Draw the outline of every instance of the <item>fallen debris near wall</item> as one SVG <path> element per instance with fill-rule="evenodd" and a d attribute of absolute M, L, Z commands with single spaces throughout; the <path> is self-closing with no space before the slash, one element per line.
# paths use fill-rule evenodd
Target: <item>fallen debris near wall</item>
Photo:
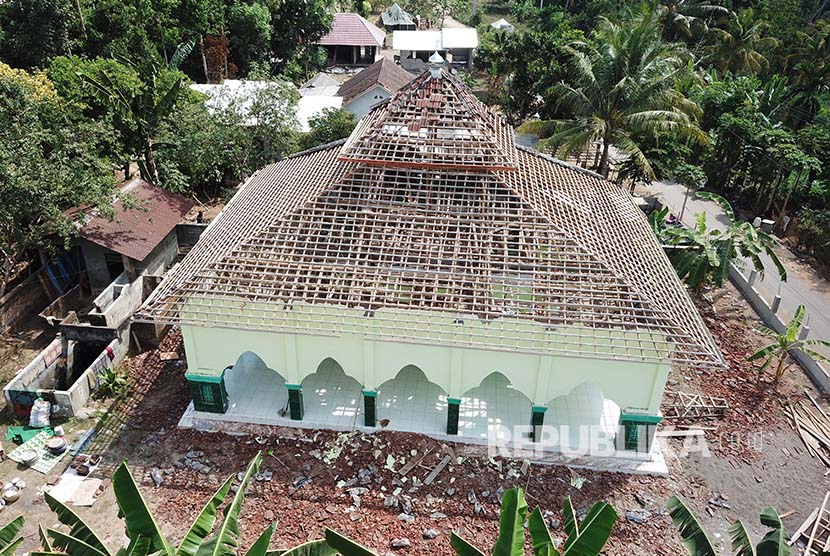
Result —
<path fill-rule="evenodd" d="M 718 419 L 723 417 L 728 409 L 728 404 L 725 398 L 720 398 L 699 393 L 695 394 L 680 392 L 667 392 L 666 394 L 672 401 L 665 406 L 668 410 L 664 419 Z"/>
<path fill-rule="evenodd" d="M 818 413 L 814 413 L 811 409 L 800 402 L 789 406 L 789 412 L 785 411 L 792 427 L 797 433 L 806 447 L 809 454 L 823 462 L 828 469 L 825 474 L 830 474 L 830 418 L 809 394 L 810 399 Z"/>

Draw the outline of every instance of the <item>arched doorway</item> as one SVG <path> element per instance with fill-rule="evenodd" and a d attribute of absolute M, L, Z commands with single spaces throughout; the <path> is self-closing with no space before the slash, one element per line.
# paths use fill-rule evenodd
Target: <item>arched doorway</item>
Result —
<path fill-rule="evenodd" d="M 249 351 L 242 354 L 237 360 L 232 369 L 225 372 L 225 385 L 228 395 L 228 410 L 226 415 L 230 417 L 236 417 L 244 421 L 252 421 L 266 424 L 281 418 L 280 413 L 284 411 L 287 406 L 288 396 L 284 377 L 277 372 L 267 367 L 263 360 L 254 353 Z"/>
<path fill-rule="evenodd" d="M 308 376 L 302 381 L 302 388 L 304 399 L 305 414 L 303 420 L 311 424 L 317 424 L 347 428 L 351 428 L 356 424 L 361 408 L 361 384 L 353 378 L 347 375 L 341 366 L 334 359 L 328 358 L 321 362 L 315 373 Z"/>
<path fill-rule="evenodd" d="M 615 438 L 620 417 L 620 407 L 612 400 L 606 399 L 601 389 L 591 382 L 586 382 L 577 386 L 567 394 L 553 399 L 549 401 L 544 425 L 558 427 L 559 433 L 558 449 L 565 451 L 589 454 L 611 449 L 610 443 Z M 593 447 L 592 442 L 602 444 Z"/>
<path fill-rule="evenodd" d="M 399 371 L 395 378 L 384 383 L 378 388 L 377 403 L 378 420 L 382 422 L 385 418 L 389 420 L 389 428 L 398 430 L 431 434 L 444 434 L 446 430 L 447 394 L 441 387 L 429 381 L 421 369 L 413 365 L 408 365 Z"/>
<path fill-rule="evenodd" d="M 507 377 L 497 371 L 489 375 L 476 387 L 469 390 L 463 395 L 459 413 L 459 435 L 487 440 L 492 434 L 497 438 L 505 440 L 513 439 L 515 426 L 526 427 L 530 424 L 532 401 L 521 392 L 515 389 Z"/>

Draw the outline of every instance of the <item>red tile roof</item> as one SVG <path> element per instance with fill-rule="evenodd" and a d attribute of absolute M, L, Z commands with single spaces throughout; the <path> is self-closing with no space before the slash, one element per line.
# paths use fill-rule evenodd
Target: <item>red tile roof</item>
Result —
<path fill-rule="evenodd" d="M 334 17 L 331 30 L 327 35 L 321 38 L 318 44 L 332 46 L 336 45 L 355 46 L 383 46 L 386 33 L 356 13 L 336 13 Z"/>
<path fill-rule="evenodd" d="M 91 242 L 138 261 L 144 260 L 150 253 L 182 219 L 194 204 L 192 200 L 152 185 L 138 177 L 122 184 L 119 189 L 122 194 L 129 195 L 131 208 L 127 208 L 123 200 L 119 198 L 113 205 L 115 215 L 112 219 L 89 212 L 87 216 L 93 216 L 78 232 L 80 236 Z"/>
<path fill-rule="evenodd" d="M 413 80 L 415 76 L 399 66 L 393 61 L 385 57 L 363 70 L 343 84 L 338 91 L 338 95 L 343 97 L 343 103 L 347 104 L 377 84 L 393 94 Z"/>

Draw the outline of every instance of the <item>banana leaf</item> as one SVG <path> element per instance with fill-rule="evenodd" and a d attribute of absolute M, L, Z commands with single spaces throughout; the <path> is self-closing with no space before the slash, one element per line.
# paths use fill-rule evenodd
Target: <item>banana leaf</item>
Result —
<path fill-rule="evenodd" d="M 43 551 L 48 553 L 54 551 L 52 545 L 47 536 L 43 527 L 39 523 L 38 528 L 38 535 L 42 545 Z"/>
<path fill-rule="evenodd" d="M 124 519 L 128 536 L 132 540 L 142 537 L 149 539 L 149 552 L 161 551 L 168 555 L 173 555 L 173 551 L 166 539 L 161 532 L 143 498 L 127 466 L 126 460 L 118 468 L 113 476 L 112 483 L 120 514 Z"/>
<path fill-rule="evenodd" d="M 4 547 L 11 542 L 23 527 L 25 522 L 24 516 L 18 516 L 0 529 L 0 547 Z"/>
<path fill-rule="evenodd" d="M 0 549 L 0 556 L 14 556 L 14 554 L 17 549 L 22 543 L 24 539 L 20 537 L 15 540 L 7 544 Z"/>
<path fill-rule="evenodd" d="M 267 556 L 268 549 L 275 530 L 276 524 L 272 522 L 263 532 L 248 550 L 245 556 Z"/>
<path fill-rule="evenodd" d="M 326 539 L 320 539 L 301 544 L 286 551 L 282 552 L 280 556 L 334 556 L 339 552 L 327 544 Z"/>
<path fill-rule="evenodd" d="M 755 548 L 747 531 L 742 521 L 738 518 L 730 527 L 728 531 L 730 536 L 732 549 L 734 556 L 756 556 Z"/>
<path fill-rule="evenodd" d="M 499 529 L 499 535 L 493 549 L 492 556 L 522 556 L 525 537 L 524 525 L 528 507 L 522 489 L 516 488 L 505 491 L 502 500 L 502 506 Z"/>
<path fill-rule="evenodd" d="M 697 519 L 680 498 L 676 496 L 672 496 L 667 503 L 666 508 L 683 541 L 685 547 L 689 556 L 718 556 L 709 538 Z"/>
<path fill-rule="evenodd" d="M 210 533 L 215 525 L 218 508 L 225 500 L 233 482 L 233 478 L 229 477 L 221 487 L 216 492 L 206 504 L 193 523 L 181 542 L 176 552 L 176 556 L 194 556 L 199 546 Z"/>
<path fill-rule="evenodd" d="M 593 505 L 578 528 L 575 536 L 569 536 L 564 547 L 563 556 L 597 556 L 602 550 L 610 536 L 617 518 L 617 513 L 609 504 L 602 502 Z M 568 497 L 567 503 L 571 503 Z"/>
<path fill-rule="evenodd" d="M 785 528 L 776 510 L 771 507 L 767 507 L 760 515 L 760 522 L 771 529 L 757 545 L 757 556 L 790 556 L 791 549 L 788 543 L 788 536 Z"/>
<path fill-rule="evenodd" d="M 52 529 L 47 529 L 47 533 L 53 540 L 53 546 L 65 551 L 73 556 L 108 556 L 108 553 L 102 552 L 95 547 L 77 538 L 63 532 Z"/>
<path fill-rule="evenodd" d="M 325 534 L 325 540 L 329 547 L 330 547 L 342 556 L 377 556 L 374 552 L 331 529 L 327 528 Z"/>
<path fill-rule="evenodd" d="M 45 492 L 44 497 L 48 506 L 56 515 L 60 523 L 70 527 L 69 536 L 74 537 L 87 544 L 104 554 L 110 554 L 109 550 L 103 542 L 89 526 L 72 510 L 56 499 L 47 492 Z M 48 541 L 40 528 L 41 542 L 43 543 Z M 52 551 L 51 545 L 44 544 L 44 548 L 48 551 Z"/>
<path fill-rule="evenodd" d="M 530 514 L 528 520 L 528 527 L 531 537 L 534 556 L 551 556 L 558 553 L 555 548 L 546 523 L 540 509 L 537 506 Z"/>
<path fill-rule="evenodd" d="M 451 533 L 450 542 L 451 546 L 458 556 L 485 556 L 483 552 L 454 532 Z"/>
<path fill-rule="evenodd" d="M 238 547 L 239 527 L 238 521 L 247 488 L 251 479 L 258 471 L 263 459 L 262 452 L 259 452 L 250 462 L 232 502 L 225 508 L 223 521 L 211 538 L 201 543 L 196 551 L 194 556 L 236 556 Z"/>

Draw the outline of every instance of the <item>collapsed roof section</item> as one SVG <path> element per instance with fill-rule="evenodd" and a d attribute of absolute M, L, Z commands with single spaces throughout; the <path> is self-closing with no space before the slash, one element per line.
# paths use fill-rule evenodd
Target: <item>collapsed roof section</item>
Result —
<path fill-rule="evenodd" d="M 642 215 L 626 192 L 595 175 L 514 145 L 509 127 L 450 75 L 426 73 L 368 114 L 348 141 L 310 150 L 260 170 L 243 187 L 186 258 L 166 278 L 138 314 L 140 320 L 324 335 L 358 332 L 375 339 L 598 358 L 707 365 L 722 365 L 722 356 Z"/>

